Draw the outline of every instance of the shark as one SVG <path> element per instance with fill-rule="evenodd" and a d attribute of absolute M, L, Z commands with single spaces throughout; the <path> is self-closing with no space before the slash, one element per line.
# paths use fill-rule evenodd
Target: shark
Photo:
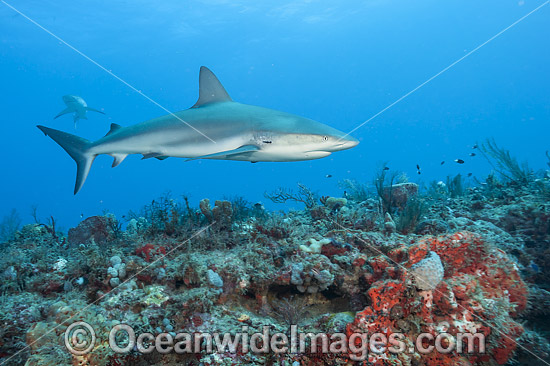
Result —
<path fill-rule="evenodd" d="M 334 152 L 349 149 L 357 145 L 359 141 L 343 132 L 317 121 L 285 112 L 252 105 L 243 104 L 233 101 L 214 73 L 203 65 L 199 74 L 199 98 L 191 108 L 125 127 L 113 123 L 105 136 L 95 141 L 91 141 L 69 133 L 39 125 L 38 128 L 62 147 L 76 161 L 77 169 L 74 195 L 80 191 L 87 177 L 94 159 L 99 155 L 106 154 L 114 158 L 112 167 L 117 167 L 129 154 L 141 154 L 143 159 L 155 158 L 161 160 L 171 157 L 185 158 L 189 161 L 199 159 L 216 159 L 255 162 L 286 162 L 312 160 L 328 156 Z"/>
<path fill-rule="evenodd" d="M 61 116 L 70 113 L 74 113 L 74 124 L 76 129 L 76 124 L 79 119 L 87 119 L 87 111 L 91 111 L 103 114 L 106 114 L 99 110 L 89 107 L 88 106 L 84 99 L 78 96 L 70 95 L 66 95 L 62 97 L 62 98 L 67 107 L 67 108 L 60 112 L 54 119 L 56 119 Z"/>

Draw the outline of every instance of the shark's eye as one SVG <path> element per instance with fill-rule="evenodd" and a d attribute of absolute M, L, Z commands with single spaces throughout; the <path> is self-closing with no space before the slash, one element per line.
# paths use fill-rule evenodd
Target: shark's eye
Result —
<path fill-rule="evenodd" d="M 328 141 L 328 136 L 323 136 L 323 141 Z"/>

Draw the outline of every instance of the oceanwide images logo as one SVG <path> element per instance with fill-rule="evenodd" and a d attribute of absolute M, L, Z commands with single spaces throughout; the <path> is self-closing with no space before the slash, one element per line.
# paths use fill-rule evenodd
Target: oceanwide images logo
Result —
<path fill-rule="evenodd" d="M 453 335 L 446 333 L 433 334 L 429 333 L 420 333 L 413 343 L 401 333 L 393 333 L 389 335 L 381 333 L 354 333 L 350 335 L 343 333 L 299 333 L 296 325 L 291 325 L 289 334 L 277 332 L 272 333 L 273 329 L 269 326 L 264 326 L 262 332 L 251 333 L 248 326 L 243 326 L 238 333 L 157 333 L 136 333 L 132 327 L 126 324 L 118 324 L 110 330 L 108 340 L 110 348 L 117 353 L 124 354 L 135 352 L 146 354 L 156 352 L 163 354 L 172 353 L 184 354 L 197 353 L 233 353 L 237 352 L 262 354 L 271 353 L 310 353 L 345 354 L 355 361 L 363 361 L 371 354 L 414 352 L 426 354 L 431 352 L 450 353 L 485 353 L 485 339 L 482 333 L 460 333 Z M 65 333 L 65 345 L 70 352 L 76 355 L 82 355 L 92 352 L 97 340 L 93 327 L 84 322 L 70 324 Z"/>

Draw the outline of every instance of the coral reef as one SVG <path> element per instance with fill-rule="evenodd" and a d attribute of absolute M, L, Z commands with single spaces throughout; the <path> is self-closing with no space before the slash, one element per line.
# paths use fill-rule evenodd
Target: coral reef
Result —
<path fill-rule="evenodd" d="M 4 216 L 0 222 L 0 242 L 8 241 L 12 239 L 20 227 L 22 221 L 16 209 L 12 209 L 9 215 Z"/>
<path fill-rule="evenodd" d="M 430 251 L 426 256 L 426 257 L 419 262 L 415 264 L 410 268 L 410 272 L 414 279 L 416 287 L 421 290 L 435 290 L 443 278 L 444 274 L 444 269 L 441 261 L 439 255 L 435 252 Z"/>
<path fill-rule="evenodd" d="M 68 234 L 68 240 L 71 245 L 86 244 L 90 244 L 92 241 L 99 245 L 103 245 L 113 241 L 116 237 L 119 230 L 117 220 L 110 216 L 92 216 L 81 222 L 77 227 L 69 229 Z"/>
<path fill-rule="evenodd" d="M 487 350 L 486 354 L 463 355 L 453 352 L 446 354 L 431 354 L 411 353 L 410 357 L 424 364 L 451 365 L 484 363 L 493 364 L 503 364 L 510 359 L 524 330 L 520 324 L 512 319 L 526 307 L 528 290 L 513 262 L 501 251 L 486 244 L 481 237 L 469 232 L 458 232 L 451 235 L 436 237 L 423 237 L 408 248 L 408 261 L 402 264 L 409 269 L 419 291 L 411 291 L 404 274 L 380 273 L 367 292 L 372 304 L 356 315 L 354 322 L 348 326 L 348 333 L 367 331 L 379 331 L 391 338 L 392 332 L 402 332 L 412 345 L 420 333 L 436 335 L 444 333 L 454 336 L 461 332 L 481 333 L 485 336 Z M 376 365 L 404 365 L 408 363 L 400 356 L 386 352 L 378 355 L 370 355 L 369 362 Z M 442 261 L 447 269 L 443 277 Z"/>
<path fill-rule="evenodd" d="M 549 360 L 550 252 L 550 206 L 540 185 L 549 179 L 542 177 L 521 185 L 512 180 L 501 182 L 493 176 L 477 186 L 466 187 L 461 176 L 431 184 L 426 191 L 394 173 L 387 176 L 384 168 L 375 183 L 376 198 L 364 184 L 346 182 L 349 192 L 345 197 L 317 196 L 301 184 L 297 193 L 283 189 L 265 196 L 277 202 L 296 201 L 305 204 L 305 210 L 285 213 L 270 213 L 259 203 L 252 205 L 240 198 L 212 201 L 203 198 L 194 208 L 185 196 L 179 201 L 166 196 L 127 216 L 125 228 L 113 215 L 88 217 L 65 235 L 55 229 L 55 222 L 25 225 L 0 247 L 1 309 L 0 365 L 161 365 L 165 364 L 206 365 L 436 365 L 542 365 Z M 164 334 L 165 338 L 182 334 L 261 334 L 267 330 L 291 337 L 294 331 L 309 335 L 305 348 L 296 350 L 255 352 L 238 347 L 221 349 L 189 349 L 185 352 L 141 352 L 137 347 L 120 354 L 109 348 L 109 331 L 119 324 L 130 324 L 136 333 Z M 94 328 L 97 338 L 90 352 L 78 356 L 67 351 L 63 340 L 69 324 L 82 320 Z M 309 348 L 313 343 L 345 336 L 349 347 L 325 352 Z M 399 353 L 377 342 L 365 349 L 366 337 L 374 336 L 392 339 L 405 348 Z M 479 348 L 483 336 L 485 351 L 461 352 L 455 346 L 465 346 L 470 340 L 458 338 L 468 333 Z M 495 158 L 504 159 L 516 170 L 513 159 L 491 144 Z M 423 352 L 437 338 L 448 352 Z M 127 334 L 118 334 L 119 341 L 128 341 Z"/>
<path fill-rule="evenodd" d="M 519 164 L 517 159 L 512 156 L 509 151 L 498 146 L 494 140 L 489 139 L 484 143 L 478 146 L 481 148 L 479 149 L 497 172 L 503 177 L 516 184 L 525 184 L 530 182 L 534 174 L 532 170 L 528 167 L 527 163 Z"/>

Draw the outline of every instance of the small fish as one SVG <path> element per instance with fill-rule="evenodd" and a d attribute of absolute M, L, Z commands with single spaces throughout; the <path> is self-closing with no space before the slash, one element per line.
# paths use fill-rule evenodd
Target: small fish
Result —
<path fill-rule="evenodd" d="M 474 153 L 470 153 L 471 158 L 472 157 L 476 156 L 476 154 Z"/>
<path fill-rule="evenodd" d="M 465 162 L 464 160 L 460 159 L 455 159 L 454 161 L 459 164 L 464 164 Z"/>
<path fill-rule="evenodd" d="M 473 174 L 472 173 L 468 173 L 468 177 L 471 177 Z"/>
<path fill-rule="evenodd" d="M 445 161 L 442 161 L 440 165 L 444 165 L 445 163 Z"/>
<path fill-rule="evenodd" d="M 384 167 L 383 170 L 387 171 L 387 170 L 391 169 L 388 167 Z"/>
<path fill-rule="evenodd" d="M 417 163 L 416 167 L 417 169 L 417 173 L 420 174 L 421 174 L 421 169 L 419 165 Z"/>
<path fill-rule="evenodd" d="M 325 174 L 325 178 L 330 178 L 333 176 L 331 174 L 327 174 L 326 176 Z"/>
<path fill-rule="evenodd" d="M 478 147 L 478 145 L 476 144 L 471 148 L 473 149 L 477 149 Z"/>

